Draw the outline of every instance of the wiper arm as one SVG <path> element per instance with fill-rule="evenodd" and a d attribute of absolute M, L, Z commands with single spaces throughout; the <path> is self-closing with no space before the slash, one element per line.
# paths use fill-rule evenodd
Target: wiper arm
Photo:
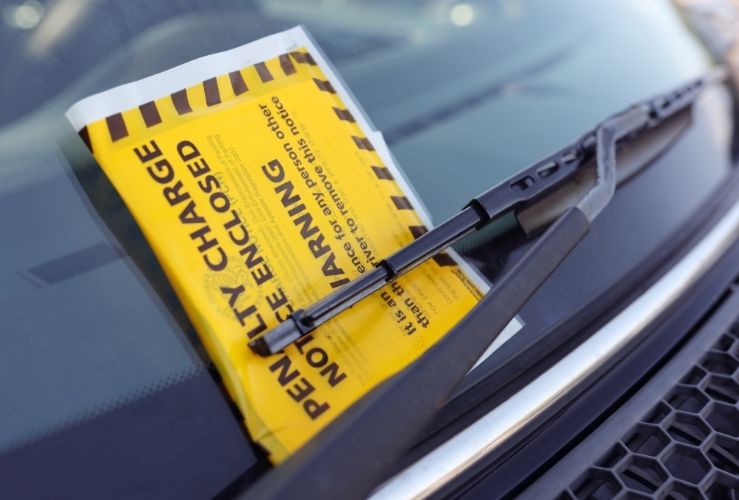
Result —
<path fill-rule="evenodd" d="M 482 221 L 491 220 L 502 212 L 530 201 L 557 187 L 578 167 L 569 167 L 569 157 L 596 156 L 596 181 L 590 190 L 576 205 L 564 208 L 558 218 L 515 265 L 451 331 L 413 363 L 375 388 L 348 409 L 283 464 L 271 471 L 246 493 L 255 498 L 331 497 L 344 498 L 363 498 L 382 480 L 401 454 L 410 447 L 434 414 L 438 411 L 480 356 L 524 305 L 589 231 L 590 223 L 610 201 L 615 188 L 616 148 L 623 139 L 653 128 L 691 105 L 705 87 L 725 77 L 724 69 L 720 69 L 674 91 L 643 102 L 603 122 L 580 140 L 477 198 L 462 212 L 477 214 Z M 428 238 L 430 246 L 456 238 L 458 234 L 477 227 L 472 218 L 458 216 L 450 219 L 440 236 Z M 559 179 L 553 183 L 540 181 L 550 177 L 539 175 L 541 168 L 553 163 L 562 169 L 552 173 Z M 521 181 L 525 183 L 524 193 L 537 193 L 532 197 L 510 188 Z"/>
<path fill-rule="evenodd" d="M 719 69 L 676 90 L 642 102 L 604 121 L 577 141 L 473 199 L 463 210 L 392 255 L 381 261 L 376 267 L 304 310 L 296 310 L 290 317 L 275 328 L 250 342 L 251 349 L 263 356 L 274 354 L 352 306 L 390 282 L 443 250 L 463 237 L 508 213 L 528 207 L 548 193 L 571 181 L 575 172 L 594 154 L 596 158 L 596 180 L 591 190 L 577 203 L 577 207 L 591 222 L 608 203 L 613 195 L 616 185 L 615 157 L 617 144 L 626 136 L 656 127 L 691 104 L 706 85 L 725 76 L 723 68 Z"/>

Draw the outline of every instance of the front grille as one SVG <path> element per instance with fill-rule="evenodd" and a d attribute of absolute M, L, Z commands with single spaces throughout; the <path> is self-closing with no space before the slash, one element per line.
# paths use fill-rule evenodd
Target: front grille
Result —
<path fill-rule="evenodd" d="M 657 496 L 661 498 L 739 498 L 739 321 L 726 330 L 698 362 L 661 399 L 652 409 L 648 412 L 604 454 L 561 493 L 560 498 L 643 498 Z"/>

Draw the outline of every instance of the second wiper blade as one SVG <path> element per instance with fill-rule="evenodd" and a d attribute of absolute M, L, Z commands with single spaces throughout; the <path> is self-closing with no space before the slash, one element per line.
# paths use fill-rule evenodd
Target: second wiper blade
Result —
<path fill-rule="evenodd" d="M 726 77 L 726 70 L 720 67 L 712 72 L 672 91 L 644 101 L 602 122 L 578 140 L 475 198 L 461 211 L 379 263 L 375 268 L 305 309 L 297 310 L 285 321 L 272 330 L 250 342 L 250 347 L 263 357 L 274 354 L 344 311 L 398 277 L 446 248 L 465 236 L 507 213 L 525 208 L 570 180 L 575 172 L 589 159 L 593 158 L 597 142 L 611 141 L 616 145 L 624 138 L 658 126 L 666 120 L 691 105 L 706 85 Z M 615 169 L 608 166 L 615 164 L 615 147 L 606 152 L 608 157 L 598 159 L 596 171 L 596 181 L 593 188 L 576 205 L 591 222 L 612 197 L 616 184 Z M 598 137 L 606 134 L 614 137 Z"/>

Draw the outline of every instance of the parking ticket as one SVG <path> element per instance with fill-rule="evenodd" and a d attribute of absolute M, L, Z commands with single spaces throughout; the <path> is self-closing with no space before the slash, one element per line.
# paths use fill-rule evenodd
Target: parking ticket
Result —
<path fill-rule="evenodd" d="M 369 390 L 409 364 L 446 333 L 478 302 L 484 286 L 453 252 L 442 253 L 393 282 L 278 354 L 265 358 L 252 353 L 247 343 L 287 318 L 293 310 L 306 307 L 372 268 L 382 259 L 426 232 L 429 220 L 395 164 L 379 132 L 374 130 L 320 51 L 300 26 L 223 53 L 201 58 L 156 75 L 84 99 L 71 107 L 66 114 L 120 195 L 148 241 L 215 364 L 253 439 L 279 464 Z"/>

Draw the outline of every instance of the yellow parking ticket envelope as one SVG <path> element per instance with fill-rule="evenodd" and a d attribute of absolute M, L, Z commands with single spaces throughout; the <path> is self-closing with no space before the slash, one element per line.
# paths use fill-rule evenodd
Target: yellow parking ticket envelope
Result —
<path fill-rule="evenodd" d="M 482 285 L 453 253 L 444 253 L 411 271 L 278 354 L 263 359 L 251 351 L 247 342 L 287 319 L 293 310 L 310 305 L 375 266 L 379 261 L 427 231 L 428 220 L 390 156 L 380 133 L 374 130 L 306 32 L 300 26 L 229 51 L 201 58 L 148 78 L 86 98 L 72 106 L 66 114 L 137 221 L 212 358 L 253 439 L 263 447 L 275 464 L 285 459 L 374 386 L 412 362 L 454 326 L 479 300 Z"/>

